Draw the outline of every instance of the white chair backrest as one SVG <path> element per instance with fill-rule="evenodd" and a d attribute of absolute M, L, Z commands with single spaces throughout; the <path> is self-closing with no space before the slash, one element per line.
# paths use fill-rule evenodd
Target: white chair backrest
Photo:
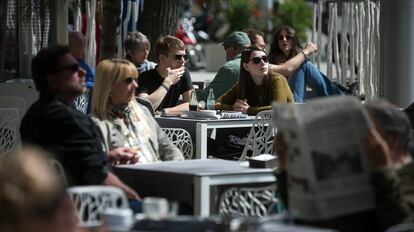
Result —
<path fill-rule="evenodd" d="M 65 186 L 67 186 L 67 182 L 66 175 L 63 168 L 61 164 L 58 160 L 54 159 L 47 159 L 47 164 L 52 171 L 52 173 L 55 173 L 59 179 L 63 182 Z"/>
<path fill-rule="evenodd" d="M 0 96 L 0 108 L 16 108 L 18 111 L 17 131 L 16 143 L 16 147 L 20 145 L 20 138 L 19 129 L 21 121 L 26 111 L 26 103 L 24 98 L 23 97 L 15 96 Z"/>
<path fill-rule="evenodd" d="M 108 208 L 129 208 L 128 200 L 124 192 L 120 189 L 116 187 L 110 186 L 75 186 L 67 189 L 68 194 L 75 208 L 76 214 L 79 220 L 80 226 L 87 227 L 94 227 L 102 225 L 100 214 L 104 212 Z"/>
<path fill-rule="evenodd" d="M 0 108 L 0 153 L 6 152 L 9 151 L 16 149 L 19 145 L 18 132 L 18 124 L 19 120 L 18 115 L 18 109 L 16 108 Z"/>
<path fill-rule="evenodd" d="M 254 122 L 249 133 L 247 141 L 244 149 L 239 159 L 243 161 L 250 157 L 256 156 L 262 154 L 272 154 L 273 150 L 273 139 L 276 133 L 276 128 L 273 124 L 272 119 L 273 110 L 265 110 L 267 111 L 262 111 L 257 114 L 254 120 Z"/>
<path fill-rule="evenodd" d="M 193 145 L 192 141 L 191 136 L 187 130 L 180 128 L 161 128 L 173 144 L 179 148 L 182 152 L 186 160 L 187 159 L 192 159 L 193 155 Z"/>
<path fill-rule="evenodd" d="M 26 104 L 24 98 L 16 96 L 0 96 L 0 108 L 17 108 L 18 110 L 19 118 L 22 118 L 26 110 Z"/>
<path fill-rule="evenodd" d="M 87 114 L 87 111 L 90 100 L 91 94 L 91 92 L 88 88 L 83 94 L 79 96 L 75 99 L 74 104 L 75 108 L 85 114 Z"/>

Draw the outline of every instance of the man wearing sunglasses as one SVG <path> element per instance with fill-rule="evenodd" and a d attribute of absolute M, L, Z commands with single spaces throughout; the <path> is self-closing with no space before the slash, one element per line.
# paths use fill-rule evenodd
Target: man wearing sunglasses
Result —
<path fill-rule="evenodd" d="M 85 77 L 85 70 L 80 67 L 78 61 L 71 55 L 68 47 L 58 45 L 41 49 L 32 61 L 31 65 L 33 78 L 36 88 L 39 92 L 39 99 L 30 106 L 21 123 L 20 131 L 23 142 L 36 145 L 53 153 L 63 166 L 69 185 L 110 185 L 122 188 L 131 199 L 139 199 L 138 194 L 115 176 L 109 169 L 108 156 L 103 150 L 99 132 L 92 120 L 82 113 L 74 108 L 72 104 L 74 100 L 86 90 Z M 115 149 L 109 152 L 113 155 L 123 156 L 120 150 Z"/>
<path fill-rule="evenodd" d="M 224 49 L 226 53 L 226 58 L 227 62 L 220 68 L 215 76 L 208 86 L 204 89 L 196 91 L 197 96 L 198 100 L 206 101 L 209 94 L 210 89 L 213 89 L 215 97 L 218 98 L 230 89 L 238 81 L 240 70 L 240 59 L 242 51 L 251 44 L 248 36 L 245 32 L 239 31 L 235 31 L 227 36 L 223 42 L 219 45 L 223 45 Z"/>
<path fill-rule="evenodd" d="M 155 69 L 149 70 L 141 73 L 138 79 L 138 87 L 136 90 L 136 95 L 146 98 L 151 102 L 154 109 L 165 114 L 173 114 L 185 110 L 189 110 L 189 101 L 193 87 L 189 72 L 185 68 L 185 64 L 187 57 L 184 42 L 175 37 L 169 35 L 162 37 L 155 43 L 155 53 L 159 60 L 158 64 Z M 182 98 L 183 103 L 179 103 L 180 94 Z"/>

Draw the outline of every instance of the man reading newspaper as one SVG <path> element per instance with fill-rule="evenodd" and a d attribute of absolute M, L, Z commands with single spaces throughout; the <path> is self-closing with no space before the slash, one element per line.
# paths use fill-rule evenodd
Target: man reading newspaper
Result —
<path fill-rule="evenodd" d="M 411 155 L 414 146 L 410 123 L 406 115 L 400 110 L 385 101 L 379 101 L 362 107 L 358 101 L 342 97 L 315 101 L 304 107 L 302 105 L 295 109 L 284 106 L 275 106 L 275 113 L 274 118 L 279 129 L 277 138 L 274 145 L 280 161 L 278 177 L 278 183 L 282 194 L 289 190 L 289 207 L 295 214 L 296 218 L 304 219 L 309 224 L 337 229 L 341 231 L 381 231 L 395 224 L 414 221 L 412 199 L 412 180 L 414 176 L 411 170 L 413 166 Z M 367 165 L 370 170 L 370 179 L 368 184 L 367 177 Z M 364 109 L 368 110 L 370 117 L 375 123 L 371 123 Z M 355 150 L 344 148 L 347 143 L 350 148 L 354 144 Z M 329 147 L 336 147 L 337 151 L 329 151 Z M 286 203 L 287 195 L 282 195 Z M 335 205 L 342 209 L 334 209 Z M 302 170 L 297 167 L 302 165 Z M 330 185 L 330 190 L 325 186 Z M 371 186 L 376 196 L 372 193 Z M 366 199 L 365 203 L 360 199 Z M 316 145 L 315 140 L 319 141 Z"/>
<path fill-rule="evenodd" d="M 332 97 L 312 101 L 306 104 L 292 105 L 275 105 L 274 123 L 283 134 L 284 141 L 289 145 L 287 152 L 287 162 L 289 205 L 293 212 L 305 220 L 322 220 L 347 214 L 357 211 L 363 211 L 374 207 L 374 201 L 371 188 L 369 187 L 367 166 L 362 155 L 363 148 L 361 141 L 367 134 L 371 125 L 368 115 L 357 99 L 350 97 Z"/>

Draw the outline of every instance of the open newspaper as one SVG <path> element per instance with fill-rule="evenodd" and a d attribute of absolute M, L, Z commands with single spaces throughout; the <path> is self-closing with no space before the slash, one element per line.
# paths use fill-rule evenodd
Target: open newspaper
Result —
<path fill-rule="evenodd" d="M 374 201 L 373 192 L 369 184 L 367 166 L 363 154 L 363 140 L 372 124 L 359 100 L 353 97 L 342 96 L 340 97 L 330 97 L 318 99 L 304 104 L 274 104 L 274 111 L 273 120 L 278 129 L 283 132 L 283 138 L 288 146 L 287 155 L 288 192 L 289 196 L 289 209 L 300 218 L 308 220 L 323 220 L 371 209 L 374 207 Z"/>

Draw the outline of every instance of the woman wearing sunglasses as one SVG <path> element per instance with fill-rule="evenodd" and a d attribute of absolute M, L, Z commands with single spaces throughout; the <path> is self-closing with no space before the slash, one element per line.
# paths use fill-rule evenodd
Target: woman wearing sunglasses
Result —
<path fill-rule="evenodd" d="M 306 85 L 308 85 L 314 92 L 317 96 L 337 95 L 341 93 L 335 84 L 334 84 L 309 61 L 305 61 L 301 66 L 288 76 L 287 76 L 289 85 L 291 89 L 296 102 L 303 102 L 306 98 Z M 308 51 L 302 48 L 298 37 L 294 29 L 289 26 L 284 26 L 276 32 L 272 41 L 269 54 L 270 63 L 279 65 L 284 63 L 296 56 L 297 54 L 302 53 L 307 58 Z"/>
<path fill-rule="evenodd" d="M 290 102 L 294 102 L 291 91 L 285 78 L 277 73 L 269 72 L 269 63 L 265 51 L 254 45 L 242 52 L 241 59 L 241 67 L 239 81 L 227 92 L 218 98 L 216 108 L 227 110 L 239 111 L 250 115 L 254 115 L 261 111 L 271 109 L 271 105 L 273 101 L 281 102 L 285 103 Z"/>
<path fill-rule="evenodd" d="M 138 86 L 137 82 L 138 72 L 134 64 L 126 60 L 120 59 L 102 60 L 97 68 L 95 83 L 92 99 L 92 118 L 100 129 L 103 138 L 104 148 L 107 152 L 116 149 L 124 156 L 109 155 L 109 159 L 114 163 L 149 163 L 168 160 L 183 160 L 184 158 L 180 150 L 174 145 L 170 141 L 158 125 L 148 109 L 138 103 L 135 98 L 135 90 Z"/>

